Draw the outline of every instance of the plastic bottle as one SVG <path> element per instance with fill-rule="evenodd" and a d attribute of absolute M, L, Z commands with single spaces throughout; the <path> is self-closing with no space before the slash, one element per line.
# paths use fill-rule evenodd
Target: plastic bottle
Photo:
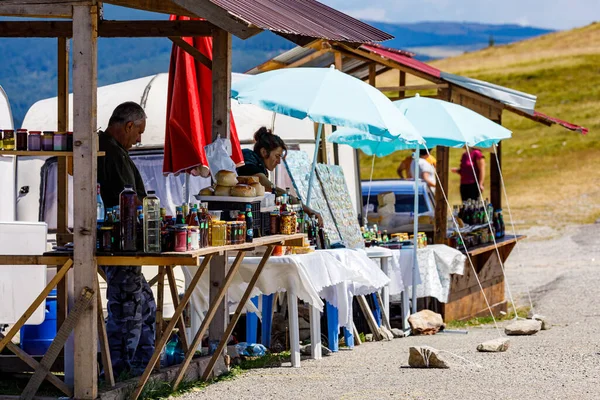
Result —
<path fill-rule="evenodd" d="M 143 228 L 144 246 L 144 251 L 148 253 L 157 253 L 161 252 L 161 214 L 160 201 L 153 190 L 148 190 L 148 196 L 143 201 L 143 220 L 144 224 Z"/>
<path fill-rule="evenodd" d="M 100 184 L 97 184 L 97 224 L 99 225 L 103 223 L 105 219 L 105 208 L 104 203 L 101 196 Z"/>
<path fill-rule="evenodd" d="M 169 341 L 166 345 L 165 349 L 166 359 L 167 365 L 174 365 L 178 364 L 182 362 L 185 356 L 182 350 L 178 335 L 174 333 Z"/>
<path fill-rule="evenodd" d="M 251 204 L 247 204 L 246 207 L 245 217 L 246 223 L 246 235 L 245 240 L 248 244 L 249 243 L 253 242 L 253 223 L 254 225 L 253 219 L 252 208 Z"/>
<path fill-rule="evenodd" d="M 137 236 L 136 227 L 137 195 L 132 185 L 126 185 L 120 196 L 120 216 L 121 250 L 124 251 L 136 251 L 136 242 Z"/>

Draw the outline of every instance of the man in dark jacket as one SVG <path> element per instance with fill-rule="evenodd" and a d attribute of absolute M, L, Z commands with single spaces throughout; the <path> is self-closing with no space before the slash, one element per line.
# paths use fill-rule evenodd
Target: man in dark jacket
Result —
<path fill-rule="evenodd" d="M 107 332 L 114 374 L 117 377 L 123 373 L 138 375 L 144 370 L 154 352 L 156 304 L 151 290 L 141 271 L 140 266 L 103 266 L 107 279 L 107 291 L 108 309 Z M 98 158 L 98 182 L 101 186 L 101 195 L 106 208 L 118 206 L 120 194 L 126 184 L 132 185 L 138 196 L 138 204 L 141 205 L 146 192 L 140 173 L 127 152 L 133 145 L 140 142 L 146 125 L 146 115 L 141 106 L 133 102 L 127 102 L 118 106 L 111 116 L 107 129 L 99 134 L 99 150 L 105 152 L 105 156 Z"/>

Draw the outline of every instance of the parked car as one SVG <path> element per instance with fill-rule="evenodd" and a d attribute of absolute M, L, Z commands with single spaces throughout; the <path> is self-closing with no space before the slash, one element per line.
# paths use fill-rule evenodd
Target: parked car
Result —
<path fill-rule="evenodd" d="M 381 230 L 386 230 L 390 233 L 407 232 L 413 232 L 414 196 L 414 191 L 415 187 L 414 180 L 408 180 L 392 179 L 386 180 L 362 181 L 363 215 L 367 215 L 368 223 L 370 226 L 376 223 Z M 433 232 L 433 222 L 435 206 L 435 195 L 422 179 L 419 183 L 419 205 L 418 209 L 419 223 L 419 231 L 428 232 Z M 394 193 L 395 201 L 393 208 L 389 206 L 384 209 L 379 204 L 377 195 L 389 192 Z"/>

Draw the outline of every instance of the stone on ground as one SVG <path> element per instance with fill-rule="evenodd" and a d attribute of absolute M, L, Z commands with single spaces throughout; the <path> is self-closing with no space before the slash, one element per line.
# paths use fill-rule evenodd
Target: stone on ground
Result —
<path fill-rule="evenodd" d="M 391 331 L 395 339 L 396 338 L 403 338 L 405 336 L 403 331 L 401 329 L 393 328 L 392 327 Z"/>
<path fill-rule="evenodd" d="M 394 337 L 393 333 L 385 327 L 383 326 L 382 325 L 379 329 L 380 334 L 384 341 L 391 341 Z"/>
<path fill-rule="evenodd" d="M 482 343 L 477 346 L 477 350 L 481 352 L 505 352 L 508 348 L 510 342 L 508 338 L 499 338 L 487 341 Z"/>
<path fill-rule="evenodd" d="M 438 350 L 428 346 L 412 346 L 409 350 L 409 358 L 408 362 L 410 367 L 417 368 L 450 368 L 446 361 L 441 358 L 438 354 Z"/>
<path fill-rule="evenodd" d="M 436 334 L 440 330 L 446 328 L 441 315 L 434 312 L 430 310 L 423 310 L 411 315 L 408 320 L 413 334 L 430 335 Z"/>
<path fill-rule="evenodd" d="M 369 333 L 371 334 L 366 334 L 365 337 L 365 342 L 373 342 L 373 334 Z"/>
<path fill-rule="evenodd" d="M 512 323 L 505 327 L 505 333 L 510 336 L 511 335 L 531 335 L 535 334 L 540 331 L 542 326 L 542 322 L 537 320 L 519 320 Z"/>
<path fill-rule="evenodd" d="M 541 328 L 541 330 L 549 330 L 551 327 L 551 325 L 546 317 L 542 315 L 537 314 L 533 314 L 530 318 L 530 319 L 539 321 L 542 323 Z"/>
<path fill-rule="evenodd" d="M 312 354 L 312 344 L 307 344 L 309 345 L 301 346 L 300 351 L 301 354 L 307 356 L 311 356 Z M 321 345 L 321 350 L 322 356 L 328 356 L 332 354 L 331 350 L 325 346 Z"/>

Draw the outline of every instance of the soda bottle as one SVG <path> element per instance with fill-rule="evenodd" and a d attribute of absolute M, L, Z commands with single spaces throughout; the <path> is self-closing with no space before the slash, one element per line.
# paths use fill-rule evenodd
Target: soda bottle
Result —
<path fill-rule="evenodd" d="M 246 236 L 245 240 L 248 244 L 249 243 L 253 242 L 253 219 L 252 208 L 251 204 L 247 204 L 246 207 L 245 219 L 246 221 Z"/>
<path fill-rule="evenodd" d="M 102 199 L 101 194 L 100 184 L 97 184 L 97 225 L 101 225 L 104 221 L 105 219 L 105 208 L 104 203 Z"/>
<path fill-rule="evenodd" d="M 126 185 L 120 196 L 120 227 L 121 249 L 123 251 L 136 251 L 137 237 L 136 225 L 137 195 L 133 188 L 133 185 Z"/>
<path fill-rule="evenodd" d="M 498 215 L 500 231 L 501 233 L 500 238 L 503 238 L 505 235 L 505 225 L 502 212 L 502 209 L 500 209 Z"/>
<path fill-rule="evenodd" d="M 175 224 L 177 225 L 181 225 L 185 224 L 184 216 L 183 211 L 183 207 L 176 207 L 176 213 Z"/>

